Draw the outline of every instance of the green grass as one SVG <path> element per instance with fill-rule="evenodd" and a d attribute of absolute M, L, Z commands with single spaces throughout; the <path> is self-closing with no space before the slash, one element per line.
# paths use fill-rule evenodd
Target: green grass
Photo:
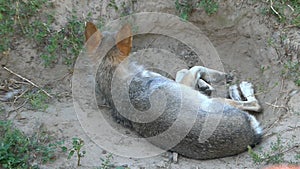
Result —
<path fill-rule="evenodd" d="M 276 140 L 275 142 L 271 142 L 270 148 L 268 151 L 264 151 L 261 149 L 257 152 L 255 152 L 249 145 L 248 148 L 248 153 L 252 159 L 254 163 L 260 164 L 264 163 L 265 164 L 277 164 L 286 163 L 297 164 L 300 162 L 298 156 L 296 155 L 294 159 L 294 161 L 287 161 L 284 156 L 284 155 L 294 148 L 294 135 L 293 138 L 291 140 L 290 144 L 286 143 L 283 143 L 280 135 L 278 135 Z M 300 145 L 295 145 L 298 146 Z"/>
<path fill-rule="evenodd" d="M 37 15 L 42 7 L 47 1 L 45 0 L 31 0 L 27 1 L 11 0 L 0 0 L 0 34 L 1 38 L 0 47 L 0 53 L 7 51 L 12 47 L 11 45 L 12 39 L 16 37 L 16 35 L 21 35 L 26 34 L 26 30 L 25 28 L 29 25 L 28 20 L 33 16 Z"/>
<path fill-rule="evenodd" d="M 49 162 L 55 160 L 56 156 L 55 154 L 58 150 L 57 149 L 64 143 L 62 142 L 50 143 L 51 139 L 49 135 L 45 131 L 41 131 L 37 133 L 30 137 L 25 135 L 24 133 L 17 129 L 13 127 L 12 123 L 10 121 L 6 121 L 0 120 L 0 168 L 15 169 L 39 168 L 38 165 Z M 33 165 L 33 162 L 37 164 Z"/>
<path fill-rule="evenodd" d="M 271 37 L 270 36 L 267 40 L 267 44 L 269 47 L 273 47 L 275 43 L 275 39 Z"/>
<path fill-rule="evenodd" d="M 278 19 L 278 23 L 283 26 L 292 27 L 299 27 L 300 29 L 300 1 L 298 0 L 273 0 L 271 1 L 267 1 L 267 5 L 262 9 L 263 13 L 263 14 L 267 15 L 268 14 L 273 15 Z M 284 62 L 284 66 L 282 70 L 282 76 L 285 78 L 292 80 L 298 86 L 300 86 L 300 63 L 296 61 L 293 62 L 289 59 L 287 59 L 282 62 Z M 268 46 L 271 46 L 276 47 L 277 43 L 271 36 L 267 41 Z M 282 44 L 287 39 L 287 35 L 281 35 L 280 38 Z"/>
<path fill-rule="evenodd" d="M 82 35 L 84 31 L 84 21 L 79 19 L 75 14 L 75 12 L 68 18 L 68 22 L 59 30 L 55 30 L 51 25 L 54 23 L 55 19 L 51 11 L 53 4 L 46 0 L 30 0 L 26 1 L 14 0 L 0 0 L 0 34 L 1 38 L 0 47 L 0 53 L 6 52 L 14 48 L 14 43 L 18 37 L 24 37 L 36 44 L 40 58 L 46 67 L 52 67 L 60 61 L 68 66 L 72 66 L 83 46 L 83 40 Z M 41 8 L 47 8 L 48 12 L 43 12 Z"/>
<path fill-rule="evenodd" d="M 265 14 L 269 14 L 273 15 L 277 18 L 279 22 L 287 26 L 291 26 L 300 27 L 300 1 L 298 0 L 269 0 L 271 1 L 267 1 L 267 6 L 262 9 L 264 15 Z"/>
<path fill-rule="evenodd" d="M 295 154 L 295 159 L 298 160 L 300 160 L 300 153 L 296 155 Z"/>
<path fill-rule="evenodd" d="M 176 0 L 175 3 L 175 7 L 176 9 L 179 13 L 179 17 L 183 19 L 184 20 L 188 20 L 189 16 L 193 9 L 194 8 L 189 1 L 188 1 L 179 2 L 179 0 Z"/>
<path fill-rule="evenodd" d="M 47 22 L 35 21 L 37 25 L 33 28 L 36 33 L 34 37 L 35 42 L 43 45 L 40 45 L 40 56 L 44 63 L 45 67 L 51 67 L 58 63 L 60 59 L 64 64 L 72 67 L 76 59 L 82 49 L 84 43 L 83 40 L 82 35 L 84 31 L 84 21 L 80 21 L 77 17 L 74 12 L 68 20 L 67 24 L 58 31 L 53 29 L 48 23 L 52 23 L 52 21 Z"/>
<path fill-rule="evenodd" d="M 65 152 L 69 150 L 68 159 L 70 159 L 74 156 L 77 156 L 77 166 L 80 166 L 81 164 L 81 159 L 85 156 L 86 152 L 87 151 L 82 150 L 82 149 L 84 145 L 84 140 L 83 140 L 80 138 L 72 138 L 72 148 L 68 148 L 64 146 L 62 148 Z M 116 166 L 112 163 L 113 157 L 113 155 L 112 154 L 108 154 L 105 158 L 100 158 L 102 162 L 100 167 L 97 167 L 97 169 L 129 169 L 131 168 L 120 166 Z"/>
<path fill-rule="evenodd" d="M 299 62 L 295 62 L 287 61 L 284 65 L 284 67 L 282 71 L 282 76 L 288 78 L 286 79 L 290 79 L 298 86 L 300 86 L 300 64 Z"/>
<path fill-rule="evenodd" d="M 265 8 L 264 6 L 261 10 L 263 15 L 269 15 L 267 14 L 273 15 L 277 18 L 279 22 L 287 26 L 296 27 L 300 27 L 300 1 L 298 0 L 271 0 L 267 1 L 261 1 L 258 3 L 265 3 Z M 218 1 L 214 0 L 175 0 L 175 7 L 178 12 L 180 17 L 184 20 L 188 20 L 189 17 L 191 13 L 194 9 L 203 9 L 208 15 L 212 15 L 218 11 L 219 7 Z"/>
<path fill-rule="evenodd" d="M 198 5 L 201 9 L 202 7 L 208 15 L 211 15 L 217 12 L 219 7 L 219 4 L 213 0 L 201 0 Z"/>
<path fill-rule="evenodd" d="M 96 168 L 99 169 L 131 169 L 128 167 L 120 166 L 116 166 L 112 163 L 113 157 L 113 155 L 111 154 L 107 154 L 105 158 L 100 158 L 102 162 L 100 167 Z"/>
<path fill-rule="evenodd" d="M 47 100 L 48 102 L 48 97 L 45 93 L 40 90 L 36 92 L 29 92 L 23 96 L 25 97 L 23 98 L 26 98 L 31 106 L 32 109 L 44 111 L 48 108 Z"/>
<path fill-rule="evenodd" d="M 115 1 L 116 0 L 110 0 L 108 4 L 108 7 L 112 8 L 116 11 L 120 10 L 119 9 Z"/>
<path fill-rule="evenodd" d="M 214 0 L 175 0 L 175 7 L 179 14 L 179 17 L 186 21 L 187 21 L 190 15 L 193 10 L 198 8 L 203 9 L 209 15 L 211 15 L 217 12 L 219 7 L 219 3 Z"/>

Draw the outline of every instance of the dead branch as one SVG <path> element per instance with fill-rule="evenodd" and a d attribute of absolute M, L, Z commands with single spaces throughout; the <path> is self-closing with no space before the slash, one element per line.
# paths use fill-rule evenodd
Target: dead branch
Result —
<path fill-rule="evenodd" d="M 273 5 L 273 1 L 271 0 L 270 1 L 270 7 L 273 12 L 280 18 L 278 19 L 282 19 L 281 15 L 274 9 Z"/>
<path fill-rule="evenodd" d="M 24 80 L 25 81 L 26 81 L 32 85 L 33 86 L 39 89 L 45 93 L 48 97 L 53 98 L 49 93 L 34 83 L 28 79 L 16 73 L 8 68 L 4 66 L 3 68 L 7 71 Z"/>
<path fill-rule="evenodd" d="M 266 104 L 275 108 L 282 108 L 289 112 L 289 108 L 285 106 L 281 106 L 273 104 L 266 102 L 265 101 Z"/>

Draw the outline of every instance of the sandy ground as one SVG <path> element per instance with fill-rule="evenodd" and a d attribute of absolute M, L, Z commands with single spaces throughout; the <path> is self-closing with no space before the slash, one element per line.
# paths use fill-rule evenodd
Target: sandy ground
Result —
<path fill-rule="evenodd" d="M 283 145 L 293 145 L 300 144 L 300 105 L 300 90 L 293 82 L 282 78 L 281 73 L 283 68 L 281 62 L 284 57 L 284 47 L 279 45 L 268 45 L 267 39 L 272 37 L 279 42 L 281 31 L 273 29 L 271 25 L 275 23 L 270 19 L 266 21 L 267 16 L 259 14 L 260 6 L 249 2 L 239 3 L 241 1 L 230 1 L 220 4 L 220 10 L 216 15 L 208 16 L 202 11 L 193 12 L 190 21 L 204 32 L 218 52 L 226 72 L 231 72 L 237 81 L 247 80 L 255 84 L 257 96 L 264 109 L 262 114 L 256 114 L 264 129 L 265 133 L 263 141 L 255 150 L 261 149 L 268 151 L 272 142 L 276 141 L 279 134 Z M 81 137 L 85 142 L 84 149 L 88 152 L 82 160 L 82 168 L 94 168 L 101 165 L 101 158 L 106 156 L 107 152 L 94 143 L 85 133 L 78 120 L 73 105 L 71 89 L 71 75 L 68 75 L 68 66 L 58 64 L 53 68 L 44 68 L 38 55 L 34 44 L 28 43 L 26 39 L 20 38 L 16 44 L 15 49 L 11 51 L 8 67 L 30 79 L 41 86 L 47 85 L 52 88 L 51 93 L 56 97 L 51 100 L 48 108 L 43 112 L 26 109 L 26 106 L 10 114 L 9 119 L 13 120 L 16 126 L 27 133 L 31 133 L 43 126 L 58 140 L 70 140 L 74 137 Z M 113 163 L 117 165 L 125 165 L 131 168 L 185 168 L 198 169 L 245 168 L 260 168 L 266 164 L 254 164 L 251 158 L 247 152 L 231 157 L 203 161 L 190 159 L 179 156 L 178 164 L 170 160 L 171 153 L 167 152 L 158 156 L 144 159 L 136 159 L 114 156 Z M 101 17 L 107 20 L 117 19 L 122 11 L 116 11 L 106 6 L 110 3 L 106 0 L 98 1 L 91 0 L 87 1 L 54 0 L 56 22 L 54 26 L 58 28 L 66 22 L 66 16 L 75 8 L 79 17 L 84 17 L 91 11 L 94 22 Z M 132 4 L 126 2 L 129 11 L 140 12 L 149 11 L 177 14 L 172 0 L 163 1 L 154 0 L 150 1 L 142 0 Z M 67 160 L 66 154 L 61 154 L 55 162 L 46 164 L 41 168 L 76 168 L 76 159 Z M 182 54 L 178 49 L 177 54 L 186 55 L 191 65 L 197 65 L 198 61 L 193 59 L 193 54 L 186 51 Z M 285 159 L 294 161 L 294 155 L 300 152 L 299 148 L 285 153 Z M 287 36 L 292 42 L 297 41 L 297 30 L 290 29 Z M 149 36 L 136 37 L 136 46 L 143 46 L 143 41 L 149 40 Z M 1 69 L 1 80 L 15 77 Z M 7 112 L 13 109 L 9 104 L 1 103 Z M 176 43 L 168 39 L 165 48 Z M 120 5 L 122 1 L 116 0 L 116 4 Z M 263 71 L 262 71 L 262 67 L 269 67 Z"/>

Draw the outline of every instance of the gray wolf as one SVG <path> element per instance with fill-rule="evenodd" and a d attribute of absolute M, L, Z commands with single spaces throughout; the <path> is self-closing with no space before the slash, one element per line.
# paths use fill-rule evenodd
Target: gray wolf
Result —
<path fill-rule="evenodd" d="M 124 25 L 117 33 L 104 32 L 100 32 L 93 23 L 89 22 L 86 25 L 85 35 L 87 52 L 91 54 L 96 54 L 96 48 L 109 40 L 114 40 L 116 45 L 103 59 L 100 64 L 96 77 L 97 87 L 104 97 L 108 105 L 112 110 L 112 115 L 115 119 L 133 130 L 156 146 L 163 149 L 173 151 L 190 158 L 199 159 L 207 159 L 218 158 L 235 155 L 244 152 L 248 146 L 253 146 L 259 143 L 262 137 L 262 131 L 257 120 L 246 111 L 260 111 L 261 109 L 255 97 L 252 84 L 247 82 L 242 82 L 239 86 L 235 85 L 231 86 L 229 90 L 231 99 L 223 98 L 212 98 L 206 94 L 214 88 L 209 83 L 221 81 L 229 77 L 226 73 L 199 66 L 181 70 L 177 74 L 175 80 L 167 78 L 155 72 L 146 69 L 134 62 L 127 59 L 131 52 L 133 38 L 130 25 Z M 127 98 L 120 94 L 117 99 L 120 101 L 117 106 L 112 95 L 112 85 L 121 87 L 128 84 L 128 96 L 131 102 L 122 102 Z M 181 132 L 188 130 L 187 133 L 178 143 L 173 146 L 169 146 Z M 156 108 L 151 102 L 156 102 L 159 106 L 161 95 L 165 104 L 163 109 Z M 144 115 L 150 116 L 160 114 L 152 121 L 145 122 Z M 175 130 L 168 131 L 168 135 L 163 135 L 174 123 L 176 123 Z M 132 112 L 131 106 L 145 114 L 140 115 Z M 115 76 L 119 76 L 119 81 L 113 80 Z M 152 139 L 159 135 L 163 136 Z M 180 117 L 182 121 L 176 120 Z M 213 126 L 216 128 L 209 128 Z"/>

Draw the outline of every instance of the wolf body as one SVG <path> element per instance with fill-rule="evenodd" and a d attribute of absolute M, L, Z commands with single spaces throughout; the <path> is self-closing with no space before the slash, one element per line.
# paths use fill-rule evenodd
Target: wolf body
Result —
<path fill-rule="evenodd" d="M 149 142 L 162 149 L 174 151 L 184 156 L 196 159 L 206 159 L 219 158 L 238 154 L 247 150 L 247 146 L 253 146 L 261 141 L 262 131 L 257 120 L 245 110 L 260 111 L 260 107 L 257 101 L 253 95 L 253 89 L 250 83 L 244 82 L 241 86 L 242 94 L 247 98 L 246 102 L 241 100 L 237 90 L 232 90 L 232 96 L 236 100 L 220 98 L 212 98 L 194 89 L 196 85 L 211 89 L 209 83 L 227 78 L 227 74 L 200 66 L 196 66 L 188 70 L 186 69 L 178 72 L 175 80 L 167 78 L 157 73 L 147 70 L 143 66 L 131 61 L 128 57 L 131 51 L 132 45 L 132 35 L 130 25 L 123 26 L 120 31 L 114 34 L 99 31 L 93 23 L 87 23 L 85 35 L 86 35 L 86 49 L 91 53 L 95 52 L 98 45 L 104 42 L 107 36 L 115 36 L 116 46 L 105 56 L 101 62 L 96 76 L 97 86 L 112 110 L 112 115 L 120 122 L 126 124 L 140 135 L 146 138 Z M 128 89 L 125 93 L 122 89 Z"/>

